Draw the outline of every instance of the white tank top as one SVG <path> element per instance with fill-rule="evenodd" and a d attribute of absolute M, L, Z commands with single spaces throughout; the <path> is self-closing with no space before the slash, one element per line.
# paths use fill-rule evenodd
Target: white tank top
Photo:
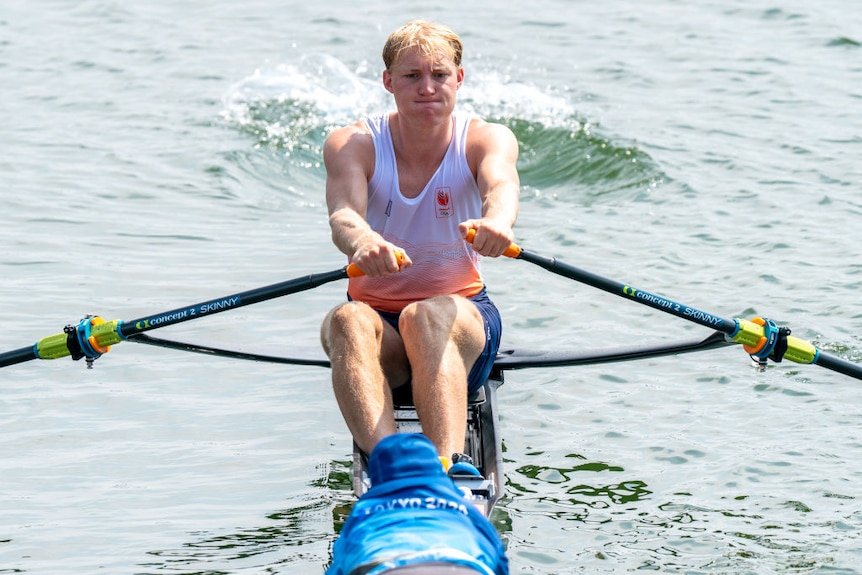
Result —
<path fill-rule="evenodd" d="M 404 249 L 414 264 L 404 271 L 382 278 L 355 277 L 349 281 L 348 292 L 352 299 L 365 302 L 377 309 L 397 312 L 412 302 L 439 295 L 457 294 L 468 297 L 478 294 L 483 286 L 479 265 L 480 257 L 461 236 L 458 225 L 462 221 L 481 217 L 482 202 L 477 184 L 466 159 L 466 135 L 471 119 L 469 115 L 453 115 L 453 137 L 441 164 L 416 198 L 406 198 L 400 190 L 396 161 L 389 125 L 389 114 L 366 118 L 365 122 L 371 132 L 375 150 L 374 172 L 369 182 L 366 218 L 371 227 L 388 241 Z"/>

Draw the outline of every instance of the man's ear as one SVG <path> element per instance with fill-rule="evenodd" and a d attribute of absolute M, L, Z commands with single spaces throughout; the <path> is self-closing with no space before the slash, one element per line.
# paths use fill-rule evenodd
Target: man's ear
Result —
<path fill-rule="evenodd" d="M 392 85 L 392 79 L 391 75 L 388 70 L 384 70 L 382 74 L 382 78 L 383 84 L 385 89 L 391 93 L 393 92 Z"/>

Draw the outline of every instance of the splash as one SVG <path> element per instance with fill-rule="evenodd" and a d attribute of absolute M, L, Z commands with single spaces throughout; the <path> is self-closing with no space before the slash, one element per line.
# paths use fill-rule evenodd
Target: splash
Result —
<path fill-rule="evenodd" d="M 378 83 L 362 78 L 336 59 L 325 55 L 309 55 L 296 64 L 261 68 L 232 86 L 224 98 L 223 118 L 243 131 L 256 137 L 258 146 L 268 146 L 284 150 L 289 153 L 305 149 L 319 154 L 322 141 L 332 128 L 352 122 L 378 109 L 387 109 L 386 94 Z"/>
<path fill-rule="evenodd" d="M 507 125 L 514 131 L 521 145 L 520 171 L 525 188 L 554 199 L 573 197 L 592 202 L 601 198 L 628 199 L 651 190 L 664 180 L 647 155 L 635 146 L 617 143 L 599 133 L 599 126 L 578 115 L 575 97 L 564 90 L 544 88 L 514 80 L 504 72 L 494 69 L 471 72 L 459 94 L 459 108 L 482 118 Z M 288 170 L 306 167 L 319 169 L 323 143 L 330 130 L 369 115 L 392 109 L 391 95 L 383 89 L 379 76 L 372 78 L 366 64 L 353 71 L 331 55 L 306 55 L 296 63 L 262 67 L 232 86 L 224 98 L 223 119 L 256 139 L 256 146 L 269 148 L 288 158 Z"/>

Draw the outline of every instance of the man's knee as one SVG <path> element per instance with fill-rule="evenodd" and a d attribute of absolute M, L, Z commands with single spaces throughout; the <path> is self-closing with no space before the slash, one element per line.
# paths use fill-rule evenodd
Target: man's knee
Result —
<path fill-rule="evenodd" d="M 484 330 L 482 317 L 471 300 L 458 296 L 441 296 L 409 304 L 402 312 L 399 322 L 399 330 L 405 339 L 420 340 L 428 342 L 442 338 L 457 341 L 462 350 L 484 343 Z"/>
<path fill-rule="evenodd" d="M 450 329 L 458 316 L 458 304 L 454 296 L 440 296 L 415 302 L 405 307 L 401 313 L 399 320 L 399 327 L 401 331 L 419 330 L 421 332 L 429 328 Z"/>
<path fill-rule="evenodd" d="M 334 340 L 344 338 L 367 337 L 381 329 L 379 317 L 370 306 L 361 302 L 350 301 L 343 303 L 329 311 L 322 322 L 320 335 L 322 344 L 326 353 L 330 353 Z"/>

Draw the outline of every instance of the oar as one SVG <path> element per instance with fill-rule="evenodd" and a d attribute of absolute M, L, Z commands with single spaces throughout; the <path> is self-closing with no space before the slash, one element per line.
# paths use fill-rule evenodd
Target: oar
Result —
<path fill-rule="evenodd" d="M 789 329 L 777 327 L 772 320 L 757 318 L 750 320 L 736 318 L 729 320 L 676 302 L 667 298 L 589 272 L 555 259 L 542 256 L 526 250 L 513 243 L 503 255 L 527 261 L 558 275 L 574 280 L 718 331 L 724 333 L 729 340 L 743 345 L 745 350 L 762 362 L 769 358 L 777 362 L 785 359 L 802 364 L 814 364 L 862 380 L 862 367 L 858 364 L 825 353 L 815 348 L 813 344 L 790 335 Z M 471 242 L 476 233 L 471 230 L 467 239 Z"/>
<path fill-rule="evenodd" d="M 583 349 L 562 351 L 518 349 L 501 349 L 498 353 L 493 368 L 498 371 L 531 368 L 561 367 L 600 364 L 636 360 L 701 351 L 732 345 L 721 332 L 715 331 L 703 339 L 647 344 L 639 344 L 611 349 Z"/>
<path fill-rule="evenodd" d="M 716 331 L 702 339 L 635 345 L 610 349 L 574 350 L 536 350 L 516 348 L 502 349 L 498 352 L 494 365 L 497 371 L 543 367 L 559 367 L 627 361 L 702 351 L 732 345 L 721 332 Z M 330 367 L 329 360 L 320 348 L 307 349 L 293 355 L 285 355 L 266 350 L 247 347 L 229 349 L 213 343 L 182 341 L 156 337 L 144 333 L 131 335 L 128 341 L 171 349 L 221 357 L 262 362 L 309 366 Z"/>
<path fill-rule="evenodd" d="M 362 275 L 362 271 L 353 263 L 340 269 L 314 274 L 227 296 L 128 321 L 118 320 L 107 322 L 97 315 L 82 319 L 77 325 L 66 326 L 64 332 L 46 337 L 32 345 L 0 354 L 0 368 L 36 359 L 54 359 L 70 356 L 74 359 L 86 358 L 90 367 L 93 361 L 108 351 L 110 347 L 136 334 L 203 317 L 318 287 L 333 281 Z"/>

